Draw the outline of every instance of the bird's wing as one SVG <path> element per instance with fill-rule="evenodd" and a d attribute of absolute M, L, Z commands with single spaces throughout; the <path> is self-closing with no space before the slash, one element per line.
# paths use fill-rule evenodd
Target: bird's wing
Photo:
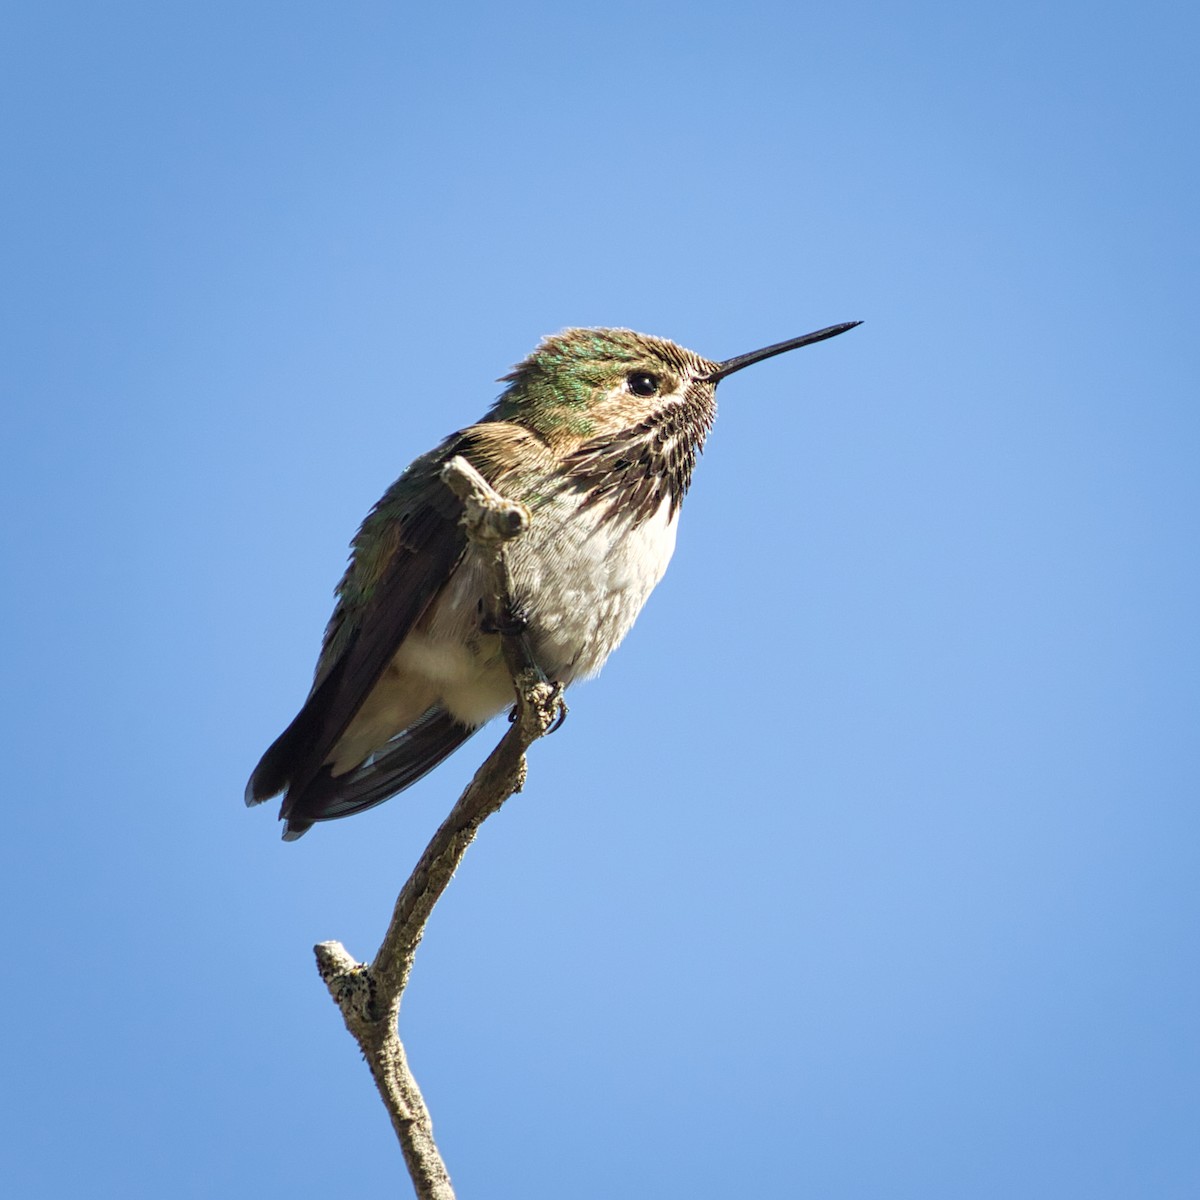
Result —
<path fill-rule="evenodd" d="M 283 816 L 310 785 L 414 624 L 420 619 L 449 578 L 465 551 L 466 537 L 459 521 L 463 505 L 439 477 L 442 463 L 463 450 L 464 435 L 459 434 L 413 464 L 376 505 L 355 538 L 350 565 L 338 589 L 338 603 L 328 626 L 312 692 L 296 718 L 264 754 L 247 785 L 246 802 L 253 805 L 287 790 Z"/>

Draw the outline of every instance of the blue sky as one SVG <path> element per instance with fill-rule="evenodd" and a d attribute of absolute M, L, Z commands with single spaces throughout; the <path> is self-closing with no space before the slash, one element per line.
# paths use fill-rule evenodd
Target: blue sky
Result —
<path fill-rule="evenodd" d="M 375 950 L 398 886 L 493 735 L 484 734 L 402 799 L 284 846 L 271 812 L 241 807 L 245 775 L 303 698 L 349 538 L 370 505 L 413 456 L 485 411 L 503 373 L 544 335 L 570 325 L 630 325 L 719 359 L 839 320 L 867 322 L 844 338 L 760 365 L 721 385 L 721 413 L 685 506 L 676 561 L 602 679 L 575 689 L 567 726 L 533 752 L 529 787 L 486 826 L 429 927 L 401 1025 L 460 1196 L 1194 1197 L 1200 1189 L 1198 523 L 1196 18 L 1190 6 L 640 5 L 86 4 L 8 6 L 0 35 L 6 446 L 9 822 L 0 861 L 7 926 L 5 1178 L 21 1196 L 327 1196 L 334 1187 L 404 1188 L 386 1117 L 311 963 L 312 943 L 336 937 L 363 958 Z"/>

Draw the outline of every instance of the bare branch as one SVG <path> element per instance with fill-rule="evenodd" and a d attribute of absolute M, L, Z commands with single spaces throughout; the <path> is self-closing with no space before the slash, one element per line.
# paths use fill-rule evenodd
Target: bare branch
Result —
<path fill-rule="evenodd" d="M 401 1000 L 427 920 L 483 821 L 523 786 L 526 774 L 525 750 L 560 721 L 565 710 L 560 685 L 549 683 L 535 663 L 513 605 L 504 549 L 507 542 L 525 531 L 531 519 L 527 509 L 497 493 L 464 458 L 455 457 L 443 469 L 442 478 L 464 502 L 463 526 L 489 566 L 489 594 L 485 599 L 485 618 L 500 633 L 504 655 L 514 682 L 517 704 L 516 719 L 476 774 L 426 848 L 396 902 L 389 928 L 371 965 L 356 962 L 338 941 L 325 942 L 314 947 L 320 974 L 364 1054 L 397 1135 L 419 1200 L 454 1200 L 453 1188 L 433 1137 L 430 1116 L 408 1064 L 397 1029 Z"/>

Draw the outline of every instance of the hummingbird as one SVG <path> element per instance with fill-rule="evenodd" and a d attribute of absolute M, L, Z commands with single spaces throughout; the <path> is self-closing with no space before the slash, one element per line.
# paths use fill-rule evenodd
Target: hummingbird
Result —
<path fill-rule="evenodd" d="M 352 542 L 349 564 L 339 585 L 309 695 L 297 716 L 265 753 L 250 777 L 244 798 L 249 806 L 282 794 L 283 840 L 296 840 L 315 823 L 361 812 L 404 790 L 443 761 L 487 721 L 515 702 L 498 632 L 484 618 L 485 569 L 460 522 L 462 504 L 441 478 L 442 465 L 461 454 L 501 493 L 528 506 L 532 524 L 505 551 L 515 611 L 543 674 L 562 685 L 596 674 L 629 630 L 673 555 L 682 500 L 716 413 L 716 384 L 753 363 L 842 334 L 861 322 L 832 326 L 721 361 L 708 360 L 668 340 L 618 328 L 574 328 L 547 338 L 500 382 L 507 385 L 486 415 L 414 461 L 373 507 Z"/>

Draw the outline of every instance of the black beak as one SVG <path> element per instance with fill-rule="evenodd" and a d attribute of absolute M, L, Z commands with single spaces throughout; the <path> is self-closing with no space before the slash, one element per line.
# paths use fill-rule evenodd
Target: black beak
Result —
<path fill-rule="evenodd" d="M 861 324 L 861 321 L 852 321 L 835 325 L 757 350 L 737 356 L 719 363 L 717 369 L 701 379 L 708 382 L 716 383 L 727 376 L 748 366 L 773 356 L 837 336 Z"/>

